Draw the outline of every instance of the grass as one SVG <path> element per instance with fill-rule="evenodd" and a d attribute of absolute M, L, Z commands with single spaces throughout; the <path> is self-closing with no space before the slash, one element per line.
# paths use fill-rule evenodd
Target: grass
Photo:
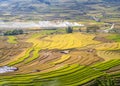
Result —
<path fill-rule="evenodd" d="M 29 58 L 25 61 L 25 65 L 26 64 L 38 58 L 39 56 L 39 51 L 42 49 L 38 48 L 34 48 L 33 51 L 33 56 Z"/>
<path fill-rule="evenodd" d="M 16 44 L 18 42 L 16 40 L 18 39 L 14 36 L 8 36 L 8 38 L 7 42 L 12 44 Z"/>
<path fill-rule="evenodd" d="M 70 55 L 64 55 L 61 57 L 62 58 L 52 63 L 53 64 L 58 64 L 63 62 L 69 59 L 70 57 Z"/>
<path fill-rule="evenodd" d="M 92 86 L 116 86 L 113 78 L 107 75 L 106 76 L 98 78 L 94 81 L 96 82 L 91 85 Z"/>
<path fill-rule="evenodd" d="M 26 52 L 24 56 L 15 61 L 8 64 L 10 66 L 12 66 L 21 62 L 22 62 L 30 56 L 30 52 L 34 51 L 33 50 L 33 48 L 29 48 Z"/>
<path fill-rule="evenodd" d="M 120 42 L 120 35 L 118 34 L 112 34 L 112 35 L 105 37 L 108 39 L 112 40 L 116 42 Z"/>
<path fill-rule="evenodd" d="M 93 67 L 97 69 L 102 71 L 107 70 L 116 66 L 120 65 L 120 59 L 113 59 L 115 60 L 110 60 L 110 61 L 99 63 L 92 66 Z"/>

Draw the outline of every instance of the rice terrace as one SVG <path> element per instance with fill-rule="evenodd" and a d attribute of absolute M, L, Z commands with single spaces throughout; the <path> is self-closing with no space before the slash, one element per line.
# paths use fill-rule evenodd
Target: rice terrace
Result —
<path fill-rule="evenodd" d="M 120 0 L 81 0 L 66 0 L 62 1 L 56 0 L 57 1 L 49 0 L 27 0 L 29 1 L 21 0 L 17 0 L 19 1 L 13 0 L 0 0 L 0 44 L 0 86 L 120 86 L 120 20 L 119 22 L 120 14 L 119 16 L 120 10 Z M 7 7 L 8 5 L 10 9 L 2 10 L 2 9 Z"/>

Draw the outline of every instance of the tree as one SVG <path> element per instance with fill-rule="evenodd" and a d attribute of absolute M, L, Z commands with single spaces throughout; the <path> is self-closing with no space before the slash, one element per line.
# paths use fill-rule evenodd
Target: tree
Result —
<path fill-rule="evenodd" d="M 12 33 L 12 35 L 18 35 L 19 34 L 19 30 L 13 30 Z"/>
<path fill-rule="evenodd" d="M 3 33 L 5 34 L 3 35 L 12 35 L 12 31 L 7 31 Z"/>
<path fill-rule="evenodd" d="M 66 32 L 68 33 L 72 33 L 73 32 L 73 28 L 69 26 L 66 28 Z"/>
<path fill-rule="evenodd" d="M 22 31 L 24 30 L 10 30 L 5 32 L 4 31 L 4 35 L 17 35 L 25 33 Z"/>
<path fill-rule="evenodd" d="M 20 31 L 19 29 L 19 34 L 23 34 L 24 33 L 22 29 Z"/>

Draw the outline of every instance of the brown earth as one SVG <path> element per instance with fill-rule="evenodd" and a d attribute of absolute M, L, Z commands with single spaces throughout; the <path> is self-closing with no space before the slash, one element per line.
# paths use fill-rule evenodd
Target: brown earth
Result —
<path fill-rule="evenodd" d="M 18 74 L 23 73 L 21 74 L 27 73 L 44 72 L 53 71 L 51 70 L 56 70 L 56 69 L 61 67 L 61 66 L 74 64 L 87 65 L 91 65 L 97 62 L 100 62 L 104 60 L 98 56 L 97 55 L 96 50 L 88 47 L 89 48 L 85 47 L 87 48 L 75 49 L 69 50 L 70 52 L 68 53 L 71 57 L 67 60 L 58 64 L 54 65 L 51 63 L 58 60 L 62 58 L 60 57 L 66 53 L 61 53 L 61 50 L 41 50 L 39 53 L 40 57 L 26 64 L 23 62 L 20 63 L 14 66 L 17 67 L 19 70 L 18 71 L 10 73 L 4 73 L 9 75 L 14 74 Z M 7 40 L 7 38 L 5 37 L 1 38 L 0 43 L 1 44 L 0 47 L 0 66 L 4 66 L 5 65 L 11 60 L 17 58 L 15 57 L 24 51 L 22 50 L 24 50 L 32 46 L 32 44 L 30 43 L 24 42 L 31 36 L 29 35 L 20 35 L 16 36 L 18 40 L 19 40 L 17 44 L 10 44 L 6 42 Z M 32 58 L 32 53 L 31 51 L 29 59 L 31 56 Z M 2 75 L 4 75 L 3 73 Z"/>

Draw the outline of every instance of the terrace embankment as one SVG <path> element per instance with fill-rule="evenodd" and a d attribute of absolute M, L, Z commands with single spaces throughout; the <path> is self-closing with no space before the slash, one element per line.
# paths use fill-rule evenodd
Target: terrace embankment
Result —
<path fill-rule="evenodd" d="M 97 55 L 96 51 L 94 50 L 88 49 L 82 50 L 84 49 L 80 50 L 73 50 L 75 49 L 71 50 L 70 51 L 68 54 L 61 52 L 61 50 L 42 50 L 39 52 L 40 56 L 36 59 L 28 63 L 25 63 L 25 62 L 27 59 L 23 61 L 18 64 L 14 65 L 18 68 L 19 68 L 19 70 L 15 72 L 9 74 L 16 74 L 29 73 L 42 72 L 46 72 L 56 70 L 56 69 L 61 67 L 65 65 L 70 65 L 77 64 L 89 66 L 98 62 L 100 62 L 104 60 L 98 56 Z M 69 56 L 70 57 L 65 57 L 65 56 Z M 61 57 L 64 56 L 63 58 Z M 29 58 L 31 58 L 30 56 Z"/>
<path fill-rule="evenodd" d="M 17 36 L 18 43 L 10 43 L 7 41 L 8 39 L 7 35 L 6 37 L 1 37 L 0 44 L 0 66 L 3 66 L 8 62 L 14 59 L 15 58 L 17 58 L 15 57 L 24 51 L 22 50 L 24 50 L 29 47 L 31 47 L 32 44 L 30 43 L 25 42 L 25 39 L 21 39 L 22 36 Z"/>
<path fill-rule="evenodd" d="M 29 35 L 29 33 L 26 37 L 25 35 L 20 36 L 16 36 L 17 42 L 18 43 L 13 43 L 6 41 L 9 39 L 6 37 L 1 38 L 4 43 L 3 45 L 4 45 L 1 49 L 1 53 L 5 53 L 3 57 L 3 54 L 2 54 L 0 66 L 12 66 L 18 68 L 18 70 L 14 72 L 7 73 L 1 74 L 0 75 L 3 78 L 0 78 L 0 85 L 5 85 L 7 84 L 12 85 L 16 85 L 19 83 L 24 86 L 25 84 L 28 85 L 33 84 L 31 85 L 36 86 L 36 82 L 41 86 L 43 85 L 48 86 L 51 82 L 51 85 L 56 84 L 55 86 L 64 86 L 68 85 L 69 86 L 74 85 L 76 86 L 81 85 L 94 79 L 101 76 L 105 75 L 113 70 L 113 71 L 118 69 L 113 69 L 111 68 L 116 67 L 120 64 L 119 55 L 120 44 L 118 43 L 103 41 L 94 41 L 95 35 L 91 34 L 74 33 L 70 34 L 52 34 L 52 35 L 36 33 L 37 34 Z M 3 82 L 3 80 L 6 80 L 10 82 Z M 58 83 L 53 83 L 54 81 L 58 81 Z M 115 55 L 118 55 L 118 57 L 114 58 Z"/>

